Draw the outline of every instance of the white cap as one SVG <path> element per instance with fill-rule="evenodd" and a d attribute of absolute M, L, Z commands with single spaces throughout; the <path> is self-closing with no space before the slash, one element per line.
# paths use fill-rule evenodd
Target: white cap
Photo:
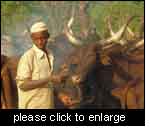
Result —
<path fill-rule="evenodd" d="M 34 33 L 48 30 L 48 29 L 45 23 L 43 22 L 38 22 L 34 24 L 33 24 L 30 30 L 31 33 Z"/>

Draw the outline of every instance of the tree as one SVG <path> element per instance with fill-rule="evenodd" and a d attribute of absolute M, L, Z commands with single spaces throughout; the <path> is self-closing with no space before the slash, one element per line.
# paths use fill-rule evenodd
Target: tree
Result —
<path fill-rule="evenodd" d="M 81 32 L 81 37 L 82 37 L 86 38 L 88 35 L 88 30 L 90 22 L 89 24 L 89 18 L 87 10 L 88 2 L 86 1 L 80 1 L 79 4 L 79 18 L 80 26 L 81 30 L 80 28 Z"/>

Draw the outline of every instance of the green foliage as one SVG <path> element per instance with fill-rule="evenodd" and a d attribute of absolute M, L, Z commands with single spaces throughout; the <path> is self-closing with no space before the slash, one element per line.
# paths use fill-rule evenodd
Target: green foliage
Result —
<path fill-rule="evenodd" d="M 6 33 L 10 32 L 13 29 L 17 28 L 18 24 L 23 23 L 27 23 L 33 19 L 33 16 L 39 16 L 43 18 L 47 21 L 48 21 L 49 27 L 55 34 L 55 30 L 61 30 L 63 25 L 61 25 L 70 15 L 72 7 L 72 6 L 76 6 L 76 7 L 80 4 L 77 2 L 63 2 L 63 4 L 58 3 L 58 6 L 50 6 L 50 1 L 49 3 L 36 1 L 1 1 L 1 27 L 1 32 Z M 125 1 L 127 2 L 119 1 L 112 2 L 108 1 L 101 1 L 103 2 L 97 1 L 90 1 L 89 4 L 88 9 L 88 13 L 90 17 L 92 24 L 94 24 L 98 32 L 101 36 L 105 36 L 106 31 L 107 33 L 107 29 L 106 18 L 110 15 L 112 19 L 112 23 L 114 31 L 117 31 L 119 27 L 123 24 L 127 16 L 137 15 L 140 16 L 144 16 L 144 3 L 142 0 L 141 2 L 137 1 L 136 2 L 132 1 Z M 138 31 L 139 24 L 139 20 L 137 17 L 130 25 L 131 27 L 134 31 Z M 79 22 L 75 20 L 75 26 L 74 24 L 73 29 L 78 32 L 79 32 L 80 28 Z"/>
<path fill-rule="evenodd" d="M 18 22 L 23 22 L 28 16 L 32 11 L 31 5 L 27 4 L 25 3 L 27 2 L 22 2 L 6 1 L 2 1 L 1 4 L 1 17 L 2 21 L 1 22 L 2 28 L 2 32 L 8 32 L 10 31 L 9 28 L 11 25 L 11 28 L 15 27 Z"/>
<path fill-rule="evenodd" d="M 109 15 L 111 18 L 112 24 L 114 31 L 117 31 L 118 29 L 124 22 L 127 18 L 127 16 L 133 16 L 135 15 L 140 16 L 144 16 L 144 3 L 143 1 L 141 2 L 126 1 L 122 2 L 114 1 L 116 2 L 110 2 L 106 1 L 108 2 L 97 2 L 96 5 L 89 9 L 89 13 L 91 17 L 91 21 L 95 24 L 98 31 L 102 36 L 105 36 L 106 31 L 107 33 L 107 28 L 106 19 Z M 138 18 L 137 17 L 130 25 L 130 27 L 134 30 L 132 31 L 136 31 L 140 30 L 138 28 L 140 23 Z"/>

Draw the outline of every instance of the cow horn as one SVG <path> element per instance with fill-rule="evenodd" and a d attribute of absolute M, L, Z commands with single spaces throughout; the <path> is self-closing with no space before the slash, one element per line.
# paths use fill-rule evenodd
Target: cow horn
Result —
<path fill-rule="evenodd" d="M 65 29 L 64 28 L 64 32 L 68 39 L 71 43 L 72 45 L 77 46 L 81 46 L 83 42 L 75 37 L 75 35 L 74 35 L 72 30 L 71 27 L 73 23 L 74 19 L 73 15 L 68 22 L 68 23 Z"/>
<path fill-rule="evenodd" d="M 144 47 L 144 39 L 143 39 L 139 41 L 135 44 L 135 46 L 130 50 L 134 50 L 142 47 L 143 45 Z"/>
<path fill-rule="evenodd" d="M 138 48 L 144 45 L 144 39 L 143 39 L 138 42 L 137 43 L 135 47 Z"/>
<path fill-rule="evenodd" d="M 125 32 L 128 25 L 135 16 L 131 16 L 133 17 L 129 17 L 129 18 L 125 24 L 121 27 L 119 31 L 115 33 L 113 32 L 111 27 L 109 23 L 110 28 L 109 26 L 110 30 L 111 28 L 111 34 L 112 36 L 111 37 L 107 39 L 102 41 L 102 43 L 107 44 L 113 43 L 111 42 L 120 43 L 118 41 L 121 39 Z M 101 41 L 100 40 L 100 42 L 101 42 Z"/>
<path fill-rule="evenodd" d="M 111 19 L 112 18 L 108 17 L 106 23 L 107 21 L 108 26 L 108 30 L 109 30 L 111 36 L 113 36 L 115 34 L 113 30 L 112 31 Z"/>
<path fill-rule="evenodd" d="M 135 44 L 129 48 L 125 50 L 127 51 L 125 51 L 127 55 L 128 54 L 129 54 L 133 52 L 134 51 L 135 51 L 140 48 L 144 46 L 144 39 L 139 40 L 136 44 Z"/>
<path fill-rule="evenodd" d="M 130 36 L 134 38 L 136 36 L 134 32 L 132 31 L 130 27 L 127 27 L 127 32 L 128 32 Z"/>
<path fill-rule="evenodd" d="M 135 16 L 133 16 L 129 18 L 126 23 L 122 26 L 118 32 L 114 33 L 112 29 L 112 27 L 109 19 L 108 23 L 108 27 L 111 35 L 111 37 L 105 40 L 101 40 L 100 42 L 102 43 L 102 51 L 107 54 L 107 53 L 112 52 L 114 52 L 118 50 L 118 51 L 123 48 L 121 47 L 127 44 L 127 42 L 125 40 L 121 39 L 124 34 L 126 29 L 128 25 Z"/>
<path fill-rule="evenodd" d="M 116 34 L 115 33 L 112 28 L 111 22 L 111 18 L 109 16 L 107 20 L 108 28 L 108 29 L 110 33 L 111 37 L 112 37 Z M 126 41 L 121 39 L 121 40 L 118 41 L 118 44 L 119 42 L 122 46 L 123 45 L 127 42 Z"/>

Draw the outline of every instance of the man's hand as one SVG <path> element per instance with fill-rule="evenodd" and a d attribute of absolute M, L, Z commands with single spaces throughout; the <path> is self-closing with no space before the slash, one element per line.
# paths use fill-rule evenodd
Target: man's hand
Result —
<path fill-rule="evenodd" d="M 77 75 L 73 75 L 75 76 L 72 76 L 72 82 L 75 84 L 79 84 L 81 82 L 81 78 Z"/>
<path fill-rule="evenodd" d="M 49 80 L 52 82 L 56 83 L 60 83 L 61 81 L 61 80 L 58 75 L 53 75 L 55 74 L 51 75 Z"/>
<path fill-rule="evenodd" d="M 63 69 L 60 73 L 51 75 L 50 77 L 50 81 L 57 83 L 60 83 L 65 80 L 68 76 L 68 69 L 66 68 L 67 69 Z"/>

